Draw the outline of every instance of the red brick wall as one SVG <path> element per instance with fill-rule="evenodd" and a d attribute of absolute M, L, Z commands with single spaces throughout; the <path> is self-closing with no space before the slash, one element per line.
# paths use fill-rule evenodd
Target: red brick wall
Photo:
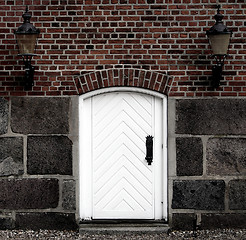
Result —
<path fill-rule="evenodd" d="M 210 56 L 211 52 L 204 32 L 214 24 L 213 16 L 216 12 L 216 0 L 0 0 L 0 96 L 6 96 L 17 95 L 21 96 L 32 95 L 73 95 L 78 93 L 74 80 L 85 73 L 108 69 L 123 68 L 140 69 L 158 72 L 164 74 L 168 74 L 173 81 L 169 96 L 244 96 L 246 88 L 246 71 L 244 66 L 246 49 L 246 4 L 244 0 L 220 0 L 224 16 L 224 23 L 234 32 L 228 57 L 225 64 L 224 71 L 225 78 L 220 87 L 215 90 L 210 87 L 211 66 L 212 60 Z M 13 32 L 22 22 L 22 15 L 25 9 L 25 5 L 30 5 L 30 10 L 33 16 L 31 22 L 41 30 L 37 54 L 33 62 L 36 67 L 35 84 L 32 91 L 24 91 L 22 86 L 24 73 L 22 60 L 17 55 L 18 51 Z"/>

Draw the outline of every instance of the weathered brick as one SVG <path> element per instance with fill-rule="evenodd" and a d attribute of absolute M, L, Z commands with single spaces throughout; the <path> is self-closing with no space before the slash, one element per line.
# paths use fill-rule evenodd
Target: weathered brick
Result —
<path fill-rule="evenodd" d="M 3 134 L 7 133 L 8 125 L 9 108 L 9 106 L 8 101 L 3 98 L 0 98 L 0 135 Z"/>
<path fill-rule="evenodd" d="M 173 214 L 172 215 L 172 226 L 171 224 L 172 229 L 179 230 L 194 230 L 194 227 L 195 229 L 197 223 L 196 222 L 196 215 L 193 213 L 175 213 Z"/>
<path fill-rule="evenodd" d="M 176 157 L 177 165 L 176 169 L 178 177 L 179 176 L 198 176 L 203 174 L 203 146 L 202 142 L 200 138 L 190 138 L 178 137 L 176 140 Z"/>
<path fill-rule="evenodd" d="M 174 85 L 163 93 L 172 96 L 193 96 L 197 97 L 208 96 L 226 97 L 231 96 L 240 97 L 244 96 L 243 83 L 245 79 L 245 71 L 243 71 L 243 63 L 245 51 L 244 46 L 244 36 L 245 26 L 243 13 L 246 7 L 243 1 L 233 2 L 233 9 L 225 2 L 222 7 L 222 11 L 225 15 L 224 23 L 236 33 L 232 35 L 231 43 L 224 67 L 224 78 L 221 82 L 221 86 L 216 89 L 212 88 L 211 73 L 212 63 L 211 52 L 205 31 L 215 23 L 213 16 L 217 10 L 212 0 L 208 0 L 205 10 L 201 0 L 166 2 L 150 0 L 146 1 L 142 0 L 102 1 L 46 1 L 33 1 L 30 8 L 33 17 L 31 21 L 34 25 L 42 30 L 38 44 L 37 55 L 33 59 L 36 70 L 33 90 L 38 85 L 43 87 L 35 94 L 42 96 L 77 95 L 76 91 L 65 88 L 54 89 L 48 86 L 52 77 L 52 82 L 57 82 L 61 85 L 73 76 L 81 71 L 92 71 L 121 67 L 148 69 L 158 72 L 169 69 L 168 74 L 178 76 L 173 81 Z M 1 12 L 0 37 L 3 48 L 0 52 L 1 59 L 0 78 L 3 88 L 0 93 L 1 96 L 23 96 L 23 80 L 24 72 L 21 68 L 23 65 L 20 58 L 17 54 L 17 47 L 12 30 L 17 28 L 22 21 L 21 16 L 25 10 L 20 1 L 0 1 Z M 186 83 L 191 82 L 197 89 L 186 88 L 184 83 L 182 88 L 175 88 L 184 74 L 188 78 Z M 98 53 L 97 57 L 91 50 L 91 45 Z M 77 91 L 80 93 L 95 89 L 87 89 L 83 86 L 83 91 Z M 74 66 L 74 71 L 67 71 L 68 66 Z M 102 53 L 110 49 L 112 50 L 111 54 Z M 125 55 L 130 55 L 133 59 L 126 59 Z M 150 89 L 158 90 L 159 86 L 155 86 Z M 147 87 L 147 82 L 140 87 Z M 70 61 L 75 58 L 80 61 Z M 24 95 L 31 95 L 30 91 Z M 58 76 L 63 76 L 62 81 Z M 161 60 L 157 62 L 156 57 Z M 127 54 L 123 52 L 127 49 Z M 62 58 L 67 60 L 62 62 Z M 228 86 L 232 87 L 229 91 Z"/>
<path fill-rule="evenodd" d="M 57 179 L 2 179 L 0 182 L 0 189 L 1 187 L 0 195 L 0 208 L 3 209 L 36 209 L 55 208 L 58 206 L 59 196 L 59 185 Z"/>
<path fill-rule="evenodd" d="M 246 134 L 246 110 L 245 112 L 246 100 L 244 99 L 187 99 L 185 100 L 178 100 L 176 106 L 176 114 L 177 118 L 176 123 L 176 133 L 193 134 Z"/>
<path fill-rule="evenodd" d="M 0 138 L 0 176 L 21 175 L 24 173 L 23 154 L 23 138 L 21 137 L 4 137 Z"/>
<path fill-rule="evenodd" d="M 222 176 L 239 175 L 245 175 L 246 173 L 245 159 L 246 151 L 246 139 L 242 138 L 209 138 L 207 145 L 207 171 L 209 175 L 218 175 Z"/>
<path fill-rule="evenodd" d="M 22 212 L 18 212 L 16 215 L 16 228 L 23 229 L 27 229 L 38 230 L 42 229 L 55 230 L 76 230 L 78 227 L 76 223 L 75 214 L 68 213 L 50 212 L 27 212 L 29 213 Z"/>
<path fill-rule="evenodd" d="M 225 195 L 225 185 L 224 181 L 220 180 L 181 180 L 179 181 L 177 180 L 173 182 L 173 191 L 172 208 L 177 209 L 184 209 L 207 210 L 224 210 L 225 206 L 224 207 Z"/>
<path fill-rule="evenodd" d="M 16 133 L 31 134 L 46 134 L 50 133 L 54 134 L 57 133 L 63 134 L 69 133 L 69 120 L 70 98 L 65 97 L 57 98 L 48 97 L 42 98 L 35 97 L 37 98 L 28 97 L 22 98 L 14 97 L 16 98 L 12 98 L 11 113 L 11 125 L 12 131 Z"/>
<path fill-rule="evenodd" d="M 10 217 L 1 217 L 0 220 L 0 229 L 2 230 L 13 229 L 15 226 L 14 220 Z"/>
<path fill-rule="evenodd" d="M 246 208 L 246 180 L 231 180 L 229 183 L 229 208 L 232 210 L 245 210 Z"/>
<path fill-rule="evenodd" d="M 221 229 L 235 228 L 237 229 L 244 228 L 246 224 L 246 214 L 242 213 L 205 213 L 201 214 L 201 223 L 200 228 L 203 229 L 214 229 L 223 228 Z"/>
<path fill-rule="evenodd" d="M 72 141 L 68 137 L 64 136 L 28 136 L 27 143 L 27 170 L 28 174 L 51 174 L 72 175 Z"/>
<path fill-rule="evenodd" d="M 76 210 L 76 196 L 75 181 L 73 180 L 64 180 L 63 182 L 62 199 L 62 205 L 65 210 Z"/>

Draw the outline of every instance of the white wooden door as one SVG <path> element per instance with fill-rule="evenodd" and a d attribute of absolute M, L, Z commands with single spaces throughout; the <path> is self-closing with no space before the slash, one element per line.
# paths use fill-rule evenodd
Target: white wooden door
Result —
<path fill-rule="evenodd" d="M 84 101 L 90 108 L 91 135 L 89 147 L 91 152 L 91 164 L 89 165 L 91 169 L 91 188 L 89 192 L 91 195 L 92 219 L 157 219 L 162 217 L 162 184 L 161 175 L 162 166 L 161 162 L 162 154 L 162 103 L 161 99 L 149 95 L 130 92 L 116 92 L 94 96 Z M 145 159 L 146 155 L 146 137 L 152 134 L 154 142 L 154 151 L 153 162 L 150 166 Z"/>

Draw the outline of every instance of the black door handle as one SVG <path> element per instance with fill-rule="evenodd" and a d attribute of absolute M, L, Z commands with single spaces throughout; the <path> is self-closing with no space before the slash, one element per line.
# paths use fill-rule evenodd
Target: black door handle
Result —
<path fill-rule="evenodd" d="M 148 164 L 148 166 L 149 164 L 150 166 L 153 161 L 153 136 L 150 136 L 150 135 L 146 137 L 146 155 L 145 159 L 147 160 Z"/>

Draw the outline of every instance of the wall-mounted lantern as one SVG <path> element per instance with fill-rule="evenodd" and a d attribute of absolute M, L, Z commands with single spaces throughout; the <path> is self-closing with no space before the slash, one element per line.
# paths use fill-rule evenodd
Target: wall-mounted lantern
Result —
<path fill-rule="evenodd" d="M 31 15 L 28 11 L 28 7 L 26 7 L 26 11 L 22 16 L 24 20 L 23 24 L 15 31 L 14 32 L 19 50 L 19 52 L 18 56 L 21 56 L 23 59 L 25 67 L 25 90 L 31 90 L 33 85 L 34 72 L 35 68 L 31 64 L 32 57 L 35 56 L 36 47 L 37 41 L 40 31 L 33 26 L 30 22 Z"/>
<path fill-rule="evenodd" d="M 228 30 L 228 29 L 222 22 L 223 17 L 224 17 L 220 12 L 220 4 L 216 7 L 218 8 L 217 13 L 214 17 L 216 21 L 215 25 L 209 29 L 206 33 L 209 39 L 209 42 L 213 53 L 213 57 L 214 57 L 216 61 L 216 65 L 212 67 L 213 88 L 214 87 L 218 87 L 220 84 L 220 80 L 224 79 L 223 78 L 222 75 L 222 71 L 224 63 L 224 61 L 227 55 L 228 49 L 230 43 L 230 39 L 232 34 L 232 31 Z"/>

